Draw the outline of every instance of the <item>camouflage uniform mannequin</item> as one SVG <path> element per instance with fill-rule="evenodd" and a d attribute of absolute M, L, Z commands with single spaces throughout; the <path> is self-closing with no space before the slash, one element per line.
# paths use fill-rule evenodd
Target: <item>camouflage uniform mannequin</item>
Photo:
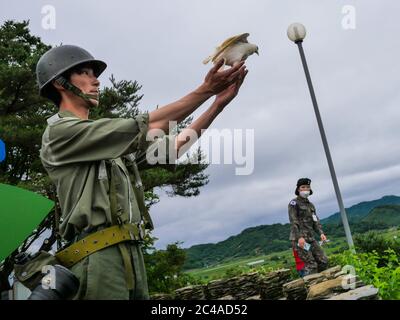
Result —
<path fill-rule="evenodd" d="M 295 193 L 297 197 L 291 200 L 288 206 L 289 219 L 291 224 L 290 240 L 292 241 L 293 248 L 297 253 L 298 257 L 304 262 L 304 269 L 300 271 L 302 275 L 312 274 L 326 269 L 328 262 L 327 258 L 315 237 L 315 232 L 322 236 L 324 233 L 320 221 L 316 213 L 315 206 L 305 197 L 300 196 L 299 187 L 303 185 L 311 185 L 311 179 L 303 178 L 298 180 Z M 298 244 L 300 238 L 304 238 L 307 243 L 310 244 L 309 250 L 301 247 Z M 310 190 L 310 195 L 312 194 L 312 190 Z"/>

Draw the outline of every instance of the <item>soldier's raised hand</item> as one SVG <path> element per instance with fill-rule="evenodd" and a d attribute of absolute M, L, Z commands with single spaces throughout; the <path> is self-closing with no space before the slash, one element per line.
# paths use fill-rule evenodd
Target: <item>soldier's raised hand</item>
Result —
<path fill-rule="evenodd" d="M 206 76 L 203 84 L 207 89 L 210 92 L 214 95 L 218 94 L 226 89 L 231 85 L 239 80 L 243 78 L 246 68 L 243 61 L 228 69 L 223 71 L 218 71 L 222 65 L 223 61 L 217 63 L 208 73 Z"/>

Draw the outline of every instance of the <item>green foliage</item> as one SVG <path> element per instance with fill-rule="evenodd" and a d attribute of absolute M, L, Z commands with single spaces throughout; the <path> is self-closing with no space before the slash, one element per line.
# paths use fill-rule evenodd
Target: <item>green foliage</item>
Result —
<path fill-rule="evenodd" d="M 260 265 L 262 266 L 257 266 L 255 269 L 256 271 L 262 275 L 265 275 L 277 269 L 279 269 L 279 268 L 268 265 Z"/>
<path fill-rule="evenodd" d="M 230 278 L 235 277 L 247 272 L 248 270 L 249 269 L 242 266 L 234 266 L 232 267 L 231 267 L 226 270 L 224 275 L 223 278 Z"/>
<path fill-rule="evenodd" d="M 332 264 L 338 264 L 343 266 L 348 265 L 353 266 L 357 275 L 364 283 L 373 285 L 379 289 L 379 296 L 383 299 L 400 299 L 400 269 L 399 256 L 391 249 L 387 249 L 382 254 L 378 254 L 375 250 L 370 252 L 354 254 L 348 251 L 338 255 L 330 257 Z"/>
<path fill-rule="evenodd" d="M 377 224 L 379 223 L 383 223 L 387 226 L 395 226 L 400 225 L 400 205 L 396 205 L 392 204 L 394 205 L 387 205 L 379 206 L 371 210 L 371 211 L 362 221 L 366 223 L 372 224 L 373 223 Z"/>
<path fill-rule="evenodd" d="M 214 244 L 207 244 L 194 246 L 187 250 L 188 260 L 185 265 L 185 269 L 189 269 L 200 268 L 205 266 L 223 262 L 234 258 L 258 255 L 269 253 L 275 251 L 280 251 L 290 248 L 290 243 L 287 238 L 290 231 L 290 224 L 275 224 L 273 225 L 265 225 L 246 229 L 238 235 L 231 237 L 224 241 Z"/>
<path fill-rule="evenodd" d="M 6 145 L 6 160 L 0 164 L 0 182 L 16 185 L 27 179 L 36 177 L 38 173 L 44 173 L 38 154 L 41 143 L 41 137 L 46 125 L 45 118 L 51 115 L 55 110 L 54 106 L 38 95 L 38 89 L 36 85 L 35 67 L 40 56 L 51 47 L 41 42 L 40 38 L 30 35 L 27 21 L 18 23 L 7 20 L 0 28 L 0 136 Z M 36 188 L 32 183 L 28 188 Z"/>
<path fill-rule="evenodd" d="M 393 205 L 395 204 L 400 205 L 400 197 L 392 195 L 388 195 L 390 196 L 385 196 L 380 199 L 369 201 L 362 202 L 348 208 L 346 208 L 346 212 L 348 216 L 350 224 L 354 221 L 358 221 L 363 218 L 367 216 L 371 211 L 373 209 L 379 206 L 386 205 Z M 320 220 L 324 224 L 340 224 L 341 222 L 340 214 L 341 213 L 337 212 L 324 219 Z"/>
<path fill-rule="evenodd" d="M 343 266 L 348 265 L 353 266 L 357 274 L 364 283 L 373 285 L 379 289 L 379 296 L 383 299 L 400 299 L 400 263 L 399 259 L 400 253 L 400 243 L 397 238 L 390 232 L 385 234 L 372 231 L 364 234 L 355 235 L 354 239 L 357 255 L 347 251 L 340 254 L 329 256 L 330 264 L 334 265 L 338 264 Z"/>
<path fill-rule="evenodd" d="M 357 251 L 366 253 L 367 252 L 372 252 L 374 251 L 378 253 L 378 255 L 384 255 L 385 251 L 389 249 L 393 250 L 396 254 L 400 256 L 400 239 L 391 237 L 391 239 L 382 234 L 375 231 L 370 231 L 363 234 L 359 234 L 355 235 L 354 240 L 355 245 L 357 249 Z"/>
<path fill-rule="evenodd" d="M 191 275 L 182 272 L 182 267 L 186 257 L 184 250 L 180 247 L 181 243 L 177 242 L 167 246 L 166 250 L 157 250 L 152 248 L 151 252 L 145 252 L 145 259 L 147 273 L 149 289 L 150 293 L 170 293 L 179 288 L 198 283 Z"/>

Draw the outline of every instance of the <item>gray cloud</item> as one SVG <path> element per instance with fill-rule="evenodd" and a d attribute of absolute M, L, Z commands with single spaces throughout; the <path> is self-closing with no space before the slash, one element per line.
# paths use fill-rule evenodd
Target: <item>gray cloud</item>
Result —
<path fill-rule="evenodd" d="M 183 240 L 185 245 L 219 241 L 250 226 L 287 221 L 287 204 L 292 197 L 295 181 L 302 176 L 312 177 L 315 193 L 312 198 L 322 218 L 338 210 L 326 160 L 296 46 L 286 38 L 286 28 L 291 22 L 300 21 L 306 25 L 308 32 L 304 46 L 345 204 L 349 206 L 361 201 L 370 200 L 389 194 L 400 194 L 400 189 L 397 182 L 400 176 L 398 139 L 400 132 L 398 124 L 400 118 L 398 81 L 400 48 L 395 40 L 400 30 L 397 15 L 399 4 L 395 1 L 287 1 L 210 1 L 186 1 L 180 0 L 139 2 L 121 1 L 114 3 L 90 0 L 61 2 L 57 1 L 18 2 L 2 1 L 1 19 L 30 19 L 32 31 L 50 44 L 71 43 L 84 46 L 95 55 L 108 62 L 109 67 L 102 80 L 104 85 L 112 72 L 119 79 L 133 79 L 142 84 L 144 97 L 141 106 L 144 111 L 177 99 L 198 86 L 209 68 L 200 63 L 221 40 L 238 33 L 250 32 L 250 41 L 260 45 L 260 56 L 250 57 L 247 64 L 250 71 L 239 95 L 213 123 L 212 128 L 249 128 L 255 130 L 255 170 L 251 176 L 235 176 L 235 165 L 211 165 L 207 171 L 211 180 L 198 197 L 189 199 L 161 197 L 161 202 L 153 207 L 152 211 L 157 228 L 154 234 L 161 239 L 156 244 L 160 247 L 177 240 Z M 46 4 L 53 4 L 57 14 L 57 27 L 54 31 L 41 29 L 41 7 Z M 355 30 L 344 30 L 341 25 L 343 5 L 353 5 L 356 10 L 357 26 Z M 194 114 L 199 115 L 208 103 Z"/>

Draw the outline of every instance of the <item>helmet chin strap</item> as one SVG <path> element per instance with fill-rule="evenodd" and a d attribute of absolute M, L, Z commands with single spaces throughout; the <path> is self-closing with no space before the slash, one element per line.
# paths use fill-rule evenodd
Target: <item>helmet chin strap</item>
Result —
<path fill-rule="evenodd" d="M 71 92 L 85 100 L 91 107 L 96 107 L 96 105 L 90 100 L 92 99 L 98 101 L 98 97 L 95 95 L 87 94 L 82 92 L 82 90 L 77 87 L 69 82 L 65 77 L 61 76 L 60 76 L 55 79 L 55 82 L 62 86 L 65 89 Z"/>

